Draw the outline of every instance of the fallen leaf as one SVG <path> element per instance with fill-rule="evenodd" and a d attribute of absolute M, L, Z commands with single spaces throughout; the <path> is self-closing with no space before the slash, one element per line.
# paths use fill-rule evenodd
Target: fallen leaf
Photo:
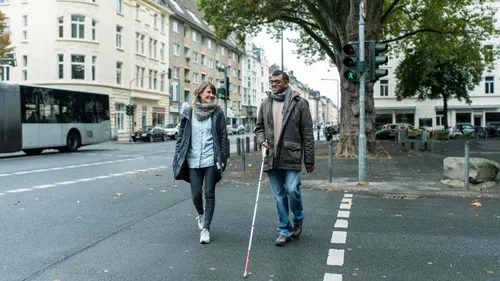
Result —
<path fill-rule="evenodd" d="M 163 176 L 160 174 L 156 174 L 156 176 Z"/>
<path fill-rule="evenodd" d="M 154 190 L 156 188 L 149 188 L 149 190 Z"/>
<path fill-rule="evenodd" d="M 76 219 L 82 219 L 82 217 L 81 216 L 77 216 Z"/>
<path fill-rule="evenodd" d="M 432 261 L 428 261 L 427 264 L 432 265 L 434 263 Z"/>
<path fill-rule="evenodd" d="M 403 216 L 400 214 L 395 214 L 395 216 L 399 217 Z"/>
<path fill-rule="evenodd" d="M 217 268 L 212 268 L 214 267 L 210 268 L 211 271 L 213 271 Z"/>
<path fill-rule="evenodd" d="M 122 197 L 122 193 L 116 193 L 116 196 L 120 197 L 121 195 Z"/>
<path fill-rule="evenodd" d="M 351 274 L 354 276 L 358 276 L 359 275 L 355 272 Z"/>
<path fill-rule="evenodd" d="M 162 189 L 162 190 L 159 191 L 162 192 L 164 192 L 162 193 L 166 192 L 166 191 Z"/>
<path fill-rule="evenodd" d="M 476 214 L 473 214 L 474 217 L 478 217 L 480 215 Z"/>
<path fill-rule="evenodd" d="M 494 274 L 496 272 L 492 271 L 487 271 L 488 274 Z"/>
<path fill-rule="evenodd" d="M 483 205 L 479 202 L 475 202 L 470 204 L 472 206 L 480 207 Z"/>
<path fill-rule="evenodd" d="M 39 200 L 39 198 L 35 197 L 34 200 Z"/>

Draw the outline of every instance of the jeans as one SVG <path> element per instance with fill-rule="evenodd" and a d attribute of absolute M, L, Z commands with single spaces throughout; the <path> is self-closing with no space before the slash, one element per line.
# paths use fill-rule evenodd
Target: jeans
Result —
<path fill-rule="evenodd" d="M 280 235 L 291 236 L 293 229 L 289 219 L 289 205 L 292 212 L 292 217 L 294 224 L 302 224 L 304 217 L 304 215 L 301 194 L 301 179 L 299 171 L 287 170 L 278 170 L 274 169 L 267 172 L 270 181 L 271 187 L 276 203 L 279 220 L 279 226 L 277 230 Z"/>
<path fill-rule="evenodd" d="M 204 221 L 204 228 L 210 230 L 211 221 L 214 213 L 215 201 L 215 191 L 217 172 L 215 165 L 210 167 L 190 169 L 190 178 L 192 197 L 193 202 L 197 211 L 199 215 L 203 215 L 205 213 Z M 202 188 L 204 186 L 206 206 L 204 213 L 203 207 Z"/>

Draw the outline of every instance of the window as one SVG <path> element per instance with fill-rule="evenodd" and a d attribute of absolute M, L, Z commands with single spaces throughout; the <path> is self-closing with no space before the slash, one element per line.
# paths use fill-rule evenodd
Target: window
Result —
<path fill-rule="evenodd" d="M 176 56 L 180 56 L 180 46 L 174 43 L 173 46 L 173 54 Z"/>
<path fill-rule="evenodd" d="M 163 15 L 161 15 L 161 23 L 160 21 L 161 26 L 160 28 L 162 33 L 166 32 L 165 31 L 165 16 Z"/>
<path fill-rule="evenodd" d="M 140 20 L 140 5 L 136 5 L 136 20 Z"/>
<path fill-rule="evenodd" d="M 28 33 L 27 29 L 28 25 L 28 17 L 27 15 L 23 15 L 23 32 L 22 30 L 23 36 L 23 40 L 28 40 Z"/>
<path fill-rule="evenodd" d="M 236 79 L 237 75 L 237 70 L 233 68 L 232 71 L 233 78 L 234 76 Z"/>
<path fill-rule="evenodd" d="M 157 22 L 158 18 L 157 20 L 158 16 L 157 14 L 154 14 L 154 28 L 157 29 Z"/>
<path fill-rule="evenodd" d="M 193 53 L 193 61 L 194 63 L 198 63 L 198 53 L 194 52 Z"/>
<path fill-rule="evenodd" d="M 162 73 L 161 75 L 160 84 L 160 91 L 163 91 L 161 92 L 165 91 L 165 74 Z"/>
<path fill-rule="evenodd" d="M 193 42 L 197 42 L 197 32 L 194 30 L 192 30 L 192 38 Z"/>
<path fill-rule="evenodd" d="M 485 77 L 485 94 L 494 94 L 494 77 L 492 76 L 489 76 Z"/>
<path fill-rule="evenodd" d="M 141 35 L 140 43 L 141 45 L 141 54 L 144 54 L 145 35 Z"/>
<path fill-rule="evenodd" d="M 141 35 L 138 33 L 136 33 L 136 53 L 139 53 L 140 39 Z"/>
<path fill-rule="evenodd" d="M 233 52 L 232 55 L 232 60 L 237 61 L 238 59 L 237 55 L 235 55 L 237 54 Z"/>
<path fill-rule="evenodd" d="M 85 56 L 81 55 L 72 55 L 71 58 L 71 70 L 72 74 L 71 78 L 74 79 L 85 79 Z"/>
<path fill-rule="evenodd" d="M 122 0 L 116 0 L 116 11 L 117 13 L 121 13 L 122 11 Z"/>
<path fill-rule="evenodd" d="M 213 69 L 214 67 L 214 63 L 213 59 L 209 58 L 208 63 L 209 61 L 208 67 L 209 65 L 209 68 Z"/>
<path fill-rule="evenodd" d="M 147 125 L 147 106 L 142 106 L 142 126 L 144 129 Z"/>
<path fill-rule="evenodd" d="M 144 80 L 145 72 L 145 68 L 141 68 L 141 86 L 143 89 L 144 85 Z"/>
<path fill-rule="evenodd" d="M 28 80 L 28 72 L 27 68 L 28 64 L 28 57 L 29 56 L 25 55 L 23 57 L 23 79 L 24 81 Z"/>
<path fill-rule="evenodd" d="M 136 87 L 140 86 L 139 85 L 140 69 L 140 67 L 138 66 L 136 66 L 136 82 L 135 80 L 136 84 Z"/>
<path fill-rule="evenodd" d="M 152 89 L 152 82 L 153 70 L 150 69 L 149 72 L 149 78 L 148 76 L 149 80 L 149 89 Z"/>
<path fill-rule="evenodd" d="M 388 96 L 389 90 L 389 81 L 387 80 L 380 80 L 380 96 Z"/>
<path fill-rule="evenodd" d="M 194 73 L 193 71 L 193 81 L 195 84 L 199 83 L 199 75 L 198 73 Z"/>
<path fill-rule="evenodd" d="M 122 84 L 122 67 L 123 63 L 121 62 L 117 62 L 116 65 L 116 74 L 117 84 Z"/>
<path fill-rule="evenodd" d="M 62 54 L 58 54 L 58 79 L 63 79 L 64 77 L 64 55 Z"/>
<path fill-rule="evenodd" d="M 161 43 L 160 53 L 160 57 L 162 62 L 165 61 L 165 44 L 163 43 Z"/>
<path fill-rule="evenodd" d="M 224 55 L 225 55 L 225 48 L 223 47 L 221 47 L 221 54 Z"/>
<path fill-rule="evenodd" d="M 95 81 L 96 79 L 96 64 L 97 58 L 96 56 L 92 56 L 92 80 Z"/>
<path fill-rule="evenodd" d="M 208 39 L 207 43 L 208 49 L 213 50 L 212 41 L 211 39 Z"/>
<path fill-rule="evenodd" d="M 494 56 L 493 50 L 493 46 L 491 45 L 485 45 L 483 48 L 483 54 L 485 59 L 489 61 L 489 60 L 493 60 Z"/>
<path fill-rule="evenodd" d="M 179 86 L 177 82 L 173 82 L 175 83 L 172 83 L 171 89 L 172 93 L 171 92 L 173 100 L 174 101 L 179 101 Z"/>
<path fill-rule="evenodd" d="M 153 40 L 151 37 L 149 40 L 149 57 L 152 57 L 152 50 L 153 44 Z"/>
<path fill-rule="evenodd" d="M 76 15 L 72 15 L 71 18 L 72 34 L 72 38 L 84 39 L 84 34 L 85 26 L 84 24 L 85 20 L 85 16 Z"/>
<path fill-rule="evenodd" d="M 207 62 L 206 55 L 202 54 L 201 57 L 201 64 L 205 66 L 207 65 Z"/>
<path fill-rule="evenodd" d="M 118 130 L 125 130 L 125 105 L 123 104 L 115 104 L 115 125 Z"/>
<path fill-rule="evenodd" d="M 153 45 L 153 58 L 155 58 L 156 60 L 157 56 L 157 40 L 154 40 Z"/>
<path fill-rule="evenodd" d="M 64 17 L 59 17 L 58 20 L 58 34 L 59 38 L 63 38 L 64 36 Z"/>
<path fill-rule="evenodd" d="M 179 79 L 179 67 L 174 67 L 173 72 L 173 78 Z"/>
<path fill-rule="evenodd" d="M 96 38 L 96 28 L 97 22 L 96 20 L 92 20 L 92 40 L 94 40 L 95 42 Z"/>
<path fill-rule="evenodd" d="M 436 126 L 443 126 L 444 124 L 444 116 L 443 111 L 436 111 Z"/>
<path fill-rule="evenodd" d="M 179 33 L 180 33 L 179 25 L 177 21 L 173 21 L 172 27 L 174 32 Z"/>
<path fill-rule="evenodd" d="M 123 28 L 121 26 L 117 26 L 116 29 L 116 47 L 118 48 L 122 48 L 122 30 Z"/>
<path fill-rule="evenodd" d="M 153 74 L 153 89 L 155 90 L 157 89 L 157 85 L 158 71 L 154 71 Z"/>

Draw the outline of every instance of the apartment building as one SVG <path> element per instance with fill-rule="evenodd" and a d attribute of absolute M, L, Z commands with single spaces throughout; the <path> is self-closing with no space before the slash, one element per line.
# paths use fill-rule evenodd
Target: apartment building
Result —
<path fill-rule="evenodd" d="M 241 95 L 242 59 L 244 52 L 239 50 L 233 35 L 224 40 L 217 40 L 214 34 L 214 30 L 203 18 L 203 13 L 198 10 L 194 0 L 167 0 L 166 4 L 174 13 L 169 19 L 170 27 L 168 32 L 170 36 L 170 47 L 169 52 L 172 76 L 170 91 L 172 97 L 169 107 L 169 123 L 179 123 L 179 112 L 182 112 L 183 107 L 193 102 L 193 95 L 197 87 L 204 81 L 212 83 L 217 87 L 223 87 L 224 69 L 226 69 L 230 82 L 230 96 L 227 102 L 227 115 L 229 124 L 238 122 L 241 116 Z M 219 97 L 219 102 L 224 110 L 226 101 Z"/>
<path fill-rule="evenodd" d="M 25 0 L 21 1 L 5 0 L 0 2 L 0 10 L 7 16 L 12 42 L 18 61 L 18 67 L 3 67 L 1 77 L 11 81 L 107 94 L 110 98 L 110 111 L 112 123 L 112 134 L 114 138 L 128 139 L 129 119 L 125 114 L 125 106 L 128 102 L 130 84 L 132 104 L 136 106 L 133 118 L 133 130 L 148 126 L 165 124 L 169 106 L 168 82 L 166 74 L 161 74 L 168 69 L 169 57 L 168 19 L 173 12 L 167 7 L 150 0 L 63 0 L 43 1 Z"/>
<path fill-rule="evenodd" d="M 396 57 L 390 59 L 389 63 L 386 67 L 389 71 L 389 75 L 383 78 L 376 83 L 374 87 L 374 97 L 376 116 L 376 126 L 380 127 L 385 124 L 390 123 L 409 123 L 416 126 L 434 128 L 443 128 L 444 122 L 443 100 L 427 100 L 420 103 L 414 98 L 397 101 L 395 91 L 397 84 L 394 73 L 399 63 L 402 58 Z M 463 101 L 461 102 L 455 99 L 449 101 L 447 117 L 449 126 L 453 126 L 457 124 L 471 124 L 477 126 L 486 126 L 490 123 L 500 124 L 500 86 L 500 60 L 497 59 L 494 70 L 490 72 L 484 72 L 482 83 L 469 93 L 472 103 L 469 105 Z M 491 49 L 498 49 L 500 46 L 500 34 L 493 36 L 483 43 L 485 47 Z M 487 4 L 493 6 L 497 11 L 494 18 L 500 19 L 500 0 L 492 0 Z M 497 23 L 497 30 L 500 26 Z"/>

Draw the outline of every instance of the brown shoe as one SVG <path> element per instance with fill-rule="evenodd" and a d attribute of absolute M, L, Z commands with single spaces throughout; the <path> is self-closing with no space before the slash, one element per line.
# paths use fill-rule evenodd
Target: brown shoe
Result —
<path fill-rule="evenodd" d="M 287 236 L 281 235 L 280 235 L 275 242 L 275 245 L 278 246 L 283 246 L 287 244 L 287 242 L 291 241 L 291 238 Z"/>
<path fill-rule="evenodd" d="M 294 226 L 294 230 L 292 234 L 292 237 L 296 238 L 300 236 L 302 232 L 302 224 L 295 224 Z"/>

